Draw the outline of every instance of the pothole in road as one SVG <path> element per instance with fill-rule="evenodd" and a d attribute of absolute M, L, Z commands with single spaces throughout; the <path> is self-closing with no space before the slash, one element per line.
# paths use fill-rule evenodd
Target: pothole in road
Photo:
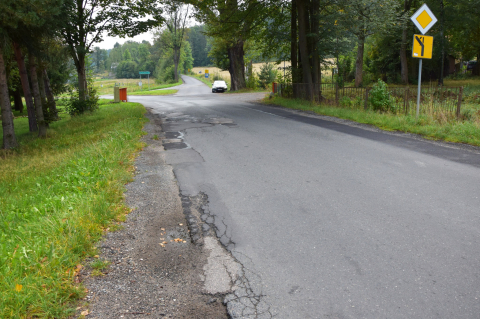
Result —
<path fill-rule="evenodd" d="M 165 132 L 165 139 L 163 139 L 162 143 L 166 151 L 167 150 L 172 150 L 185 149 L 190 148 L 188 144 L 185 143 L 183 138 L 184 136 L 182 132 Z"/>
<path fill-rule="evenodd" d="M 215 117 L 205 120 L 206 123 L 213 124 L 227 124 L 234 125 L 234 123 L 232 119 L 228 118 L 220 118 Z"/>

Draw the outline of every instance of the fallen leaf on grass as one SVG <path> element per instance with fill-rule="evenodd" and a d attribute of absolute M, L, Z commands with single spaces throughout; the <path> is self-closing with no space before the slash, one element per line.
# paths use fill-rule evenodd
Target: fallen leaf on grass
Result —
<path fill-rule="evenodd" d="M 81 315 L 86 316 L 89 314 L 89 311 L 87 310 L 84 311 L 83 312 L 82 310 Z"/>

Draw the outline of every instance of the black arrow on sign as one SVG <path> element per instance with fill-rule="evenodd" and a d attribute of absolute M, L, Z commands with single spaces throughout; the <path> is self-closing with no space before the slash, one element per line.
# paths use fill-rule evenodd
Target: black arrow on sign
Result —
<path fill-rule="evenodd" d="M 421 50 L 421 55 L 423 58 L 424 54 L 424 45 L 422 41 L 423 39 L 424 41 L 424 37 L 421 37 L 421 39 L 417 36 L 415 36 L 415 37 L 417 41 L 420 45 L 422 49 Z"/>

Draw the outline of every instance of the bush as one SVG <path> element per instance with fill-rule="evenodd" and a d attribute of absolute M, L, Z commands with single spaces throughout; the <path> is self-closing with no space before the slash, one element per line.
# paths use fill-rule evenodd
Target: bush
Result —
<path fill-rule="evenodd" d="M 252 72 L 250 76 L 247 77 L 246 82 L 246 87 L 250 89 L 254 89 L 254 90 L 258 88 L 259 79 L 256 73 L 254 72 Z"/>
<path fill-rule="evenodd" d="M 266 89 L 271 82 L 275 81 L 276 75 L 273 64 L 269 63 L 265 63 L 267 64 L 262 65 L 260 73 L 258 76 L 259 80 L 258 82 L 260 86 L 264 89 Z"/>
<path fill-rule="evenodd" d="M 99 108 L 98 103 L 99 98 L 96 91 L 94 87 L 90 87 L 88 90 L 88 94 L 85 95 L 85 100 L 81 101 L 79 98 L 79 94 L 70 90 L 70 99 L 66 100 L 65 107 L 66 111 L 72 116 L 80 115 L 87 111 L 92 112 Z"/>
<path fill-rule="evenodd" d="M 379 79 L 377 83 L 375 83 L 369 93 L 369 102 L 375 112 L 376 111 L 385 112 L 393 110 L 391 101 L 386 83 Z"/>

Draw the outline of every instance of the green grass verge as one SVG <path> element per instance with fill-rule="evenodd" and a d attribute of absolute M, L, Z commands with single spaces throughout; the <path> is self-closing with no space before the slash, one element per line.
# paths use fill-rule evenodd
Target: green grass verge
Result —
<path fill-rule="evenodd" d="M 205 76 L 203 75 L 194 75 L 192 76 L 199 80 L 206 84 L 207 85 L 211 88 L 213 83 L 210 79 L 211 78 L 205 78 Z M 193 75 L 189 75 L 191 76 Z"/>
<path fill-rule="evenodd" d="M 273 104 L 292 109 L 306 111 L 312 111 L 318 114 L 336 117 L 351 120 L 359 123 L 370 124 L 385 130 L 394 131 L 400 131 L 418 134 L 430 139 L 444 140 L 450 142 L 470 144 L 476 146 L 480 146 L 480 116 L 468 121 L 457 121 L 454 119 L 447 120 L 435 119 L 425 116 L 421 116 L 417 119 L 413 116 L 408 116 L 391 114 L 379 113 L 368 110 L 350 109 L 333 107 L 313 104 L 307 101 L 287 99 L 279 97 L 273 97 L 275 98 L 263 100 L 265 104 Z"/>
<path fill-rule="evenodd" d="M 139 79 L 123 79 L 105 80 L 95 80 L 94 85 L 98 95 L 113 95 L 115 83 L 123 83 L 122 87 L 126 87 L 128 94 L 139 91 L 147 92 L 151 90 L 163 89 L 183 84 L 182 80 L 178 81 L 180 82 L 165 84 L 158 84 L 154 83 L 154 80 L 150 79 L 150 84 L 148 87 L 146 79 L 142 79 L 143 85 L 142 87 L 138 86 Z"/>
<path fill-rule="evenodd" d="M 112 223 L 123 220 L 128 210 L 123 204 L 124 185 L 133 178 L 135 152 L 144 146 L 139 139 L 145 122 L 143 105 L 135 103 L 104 104 L 94 113 L 71 118 L 67 115 L 62 114 L 63 119 L 50 125 L 47 139 L 37 139 L 36 134 L 28 133 L 28 123 L 26 118 L 15 119 L 15 129 L 20 145 L 17 150 L 0 152 L 0 292 L 0 318 L 64 318 L 73 315 L 76 300 L 85 295 L 85 288 L 75 280 L 84 257 L 95 255 L 94 244 Z"/>
<path fill-rule="evenodd" d="M 174 94 L 178 92 L 178 90 L 174 89 L 165 89 L 167 90 L 162 90 L 138 91 L 131 93 L 127 93 L 127 95 L 135 95 L 133 96 L 139 95 L 143 96 L 160 95 L 167 95 Z"/>

